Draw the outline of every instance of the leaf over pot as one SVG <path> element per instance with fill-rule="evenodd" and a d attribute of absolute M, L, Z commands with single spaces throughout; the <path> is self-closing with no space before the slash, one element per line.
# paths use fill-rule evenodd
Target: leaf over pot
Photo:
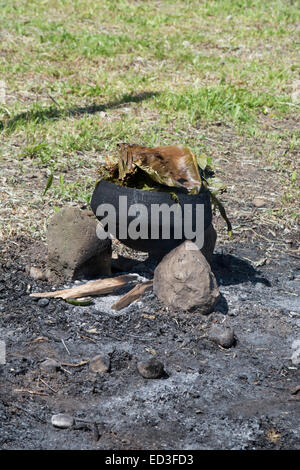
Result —
<path fill-rule="evenodd" d="M 201 179 L 196 158 L 190 149 L 183 145 L 174 145 L 162 147 L 149 148 L 136 145 L 124 144 L 120 144 L 120 157 L 119 176 L 123 180 L 127 173 L 133 171 L 136 166 L 149 175 L 151 179 L 160 184 L 170 187 L 184 188 L 194 194 L 200 193 L 201 185 Z"/>
<path fill-rule="evenodd" d="M 231 224 L 228 218 L 224 207 L 221 202 L 217 199 L 216 194 L 224 192 L 226 187 L 219 178 L 215 178 L 213 169 L 210 164 L 210 159 L 204 153 L 197 156 L 187 147 L 181 144 L 166 146 L 160 146 L 153 148 L 144 147 L 134 144 L 120 143 L 119 146 L 119 157 L 113 156 L 106 159 L 106 165 L 101 166 L 99 170 L 100 177 L 113 183 L 145 190 L 156 191 L 168 191 L 173 198 L 175 192 L 170 188 L 179 188 L 185 190 L 191 194 L 198 194 L 203 186 L 209 191 L 213 205 L 218 208 L 227 225 L 229 236 L 231 236 L 232 232 Z"/>

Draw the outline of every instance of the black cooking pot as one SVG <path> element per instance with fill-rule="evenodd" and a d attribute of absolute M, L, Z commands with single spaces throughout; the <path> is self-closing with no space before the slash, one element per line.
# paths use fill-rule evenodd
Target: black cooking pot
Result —
<path fill-rule="evenodd" d="M 98 207 L 104 204 L 109 204 L 115 209 L 116 217 L 116 223 L 112 235 L 114 236 L 127 246 L 136 250 L 150 253 L 155 256 L 160 256 L 168 252 L 187 239 L 191 239 L 191 237 L 186 237 L 182 221 L 182 234 L 180 238 L 176 240 L 177 235 L 174 232 L 175 225 L 181 222 L 176 216 L 166 217 L 160 216 L 158 220 L 151 220 L 151 212 L 155 206 L 153 204 L 158 205 L 165 204 L 169 207 L 179 204 L 181 210 L 190 211 L 191 229 L 196 231 L 198 222 L 197 223 L 196 206 L 202 204 L 204 209 L 204 230 L 212 223 L 212 213 L 209 192 L 203 187 L 198 195 L 190 195 L 184 190 L 172 188 L 172 196 L 167 192 L 150 191 L 121 186 L 102 179 L 97 184 L 93 193 L 91 201 L 91 207 L 98 220 L 104 223 L 107 212 L 99 214 L 97 211 Z M 128 215 L 127 209 L 134 204 L 141 204 L 148 210 L 139 212 L 139 222 L 148 228 L 148 239 L 133 237 L 129 234 L 122 233 L 121 223 L 124 231 L 124 219 L 128 228 L 131 222 L 135 220 L 137 215 Z M 165 240 L 164 228 L 169 224 L 170 236 Z M 156 238 L 151 237 L 153 230 L 157 233 Z M 124 196 L 126 196 L 126 209 L 124 204 L 125 200 Z"/>

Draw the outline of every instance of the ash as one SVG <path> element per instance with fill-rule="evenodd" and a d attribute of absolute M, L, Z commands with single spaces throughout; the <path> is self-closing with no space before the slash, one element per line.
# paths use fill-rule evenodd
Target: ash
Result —
<path fill-rule="evenodd" d="M 91 305 L 83 307 L 70 305 L 59 299 L 50 299 L 48 304 L 42 306 L 27 294 L 31 291 L 52 289 L 46 282 L 29 280 L 24 268 L 26 246 L 12 250 L 2 262 L 0 278 L 0 339 L 6 343 L 6 363 L 0 366 L 0 409 L 1 429 L 0 444 L 2 449 L 190 449 L 300 449 L 299 406 L 300 392 L 292 394 L 291 390 L 299 385 L 300 341 L 300 271 L 297 259 L 284 255 L 259 268 L 253 267 L 261 255 L 254 246 L 249 249 L 236 243 L 233 254 L 216 252 L 212 267 L 223 295 L 214 312 L 208 316 L 172 311 L 161 305 L 153 293 L 149 291 L 138 301 L 118 312 L 111 309 L 112 304 L 125 292 L 96 298 Z M 231 349 L 223 349 L 208 338 L 209 327 L 216 324 L 227 325 L 234 329 L 237 341 Z M 145 379 L 137 371 L 137 362 L 155 357 L 164 364 L 166 375 L 159 379 Z M 99 354 L 109 355 L 111 365 L 109 373 L 94 374 L 89 371 L 88 360 Z M 70 429 L 55 429 L 51 423 L 51 416 L 58 413 L 67 413 L 74 417 L 75 423 Z M 62 367 L 56 372 L 43 371 L 39 365 L 47 358 L 55 359 Z M 140 280 L 149 279 L 150 273 L 139 271 Z"/>

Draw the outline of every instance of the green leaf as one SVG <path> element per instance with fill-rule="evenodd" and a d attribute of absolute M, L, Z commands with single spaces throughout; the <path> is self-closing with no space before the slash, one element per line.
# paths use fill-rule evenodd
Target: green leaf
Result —
<path fill-rule="evenodd" d="M 227 225 L 227 232 L 230 239 L 234 238 L 233 237 L 232 226 L 230 221 L 228 218 L 224 207 L 220 200 L 211 192 L 210 191 L 211 202 L 216 208 L 217 206 L 222 217 L 225 221 Z"/>
<path fill-rule="evenodd" d="M 204 154 L 200 154 L 196 156 L 197 162 L 201 169 L 204 170 L 205 170 L 206 167 L 208 163 L 208 157 Z"/>
<path fill-rule="evenodd" d="M 91 297 L 86 297 L 85 299 L 81 298 L 82 299 L 66 299 L 66 302 L 73 305 L 80 306 L 87 306 L 91 304 L 93 300 Z"/>
<path fill-rule="evenodd" d="M 211 178 L 207 178 L 208 188 L 213 194 L 222 193 L 226 191 L 226 186 L 222 180 L 221 181 L 218 177 L 215 177 Z"/>
<path fill-rule="evenodd" d="M 53 182 L 53 175 L 54 177 L 53 171 L 48 178 L 47 183 L 44 190 L 43 195 L 44 196 L 51 186 Z"/>
<path fill-rule="evenodd" d="M 297 176 L 297 170 L 294 170 L 291 176 L 291 182 L 294 183 L 296 182 Z"/>

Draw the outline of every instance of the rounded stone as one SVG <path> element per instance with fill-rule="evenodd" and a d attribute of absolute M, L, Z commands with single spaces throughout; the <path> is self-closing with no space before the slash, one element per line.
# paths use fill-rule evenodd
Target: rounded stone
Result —
<path fill-rule="evenodd" d="M 52 359 L 46 359 L 40 364 L 40 368 L 48 372 L 56 372 L 60 369 L 60 365 L 56 360 Z"/>
<path fill-rule="evenodd" d="M 29 274 L 32 279 L 37 281 L 38 280 L 45 280 L 46 278 L 45 273 L 39 268 L 32 266 L 30 269 Z"/>
<path fill-rule="evenodd" d="M 161 377 L 164 373 L 164 367 L 162 363 L 156 359 L 152 358 L 144 362 L 139 362 L 137 365 L 138 372 L 145 378 L 150 379 L 156 379 Z"/>
<path fill-rule="evenodd" d="M 216 279 L 208 262 L 195 243 L 187 240 L 167 254 L 157 266 L 154 272 L 153 285 L 153 292 L 161 302 L 169 307 L 191 312 L 196 310 L 198 313 L 207 314 L 211 313 L 220 297 L 219 291 Z"/>
<path fill-rule="evenodd" d="M 235 340 L 235 336 L 234 331 L 231 327 L 222 325 L 215 325 L 210 328 L 208 335 L 208 338 L 218 344 L 222 347 L 225 348 L 229 348 L 234 344 Z"/>
<path fill-rule="evenodd" d="M 74 419 L 71 415 L 60 413 L 62 414 L 57 414 L 52 416 L 51 421 L 52 425 L 55 427 L 62 429 L 66 429 L 72 427 L 74 423 Z"/>
<path fill-rule="evenodd" d="M 104 373 L 109 371 L 110 367 L 110 359 L 108 356 L 102 355 L 98 355 L 96 356 L 90 360 L 89 366 L 89 370 L 94 373 Z"/>
<path fill-rule="evenodd" d="M 49 299 L 45 298 L 42 298 L 38 300 L 38 304 L 40 307 L 44 307 L 48 305 L 49 303 Z"/>

